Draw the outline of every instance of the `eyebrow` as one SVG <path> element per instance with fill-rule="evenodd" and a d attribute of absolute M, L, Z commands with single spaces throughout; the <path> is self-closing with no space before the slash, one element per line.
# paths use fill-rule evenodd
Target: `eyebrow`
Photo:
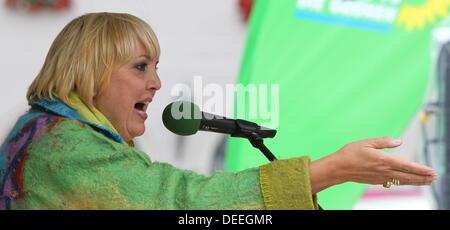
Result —
<path fill-rule="evenodd" d="M 143 57 L 148 60 L 151 60 L 150 56 L 146 55 L 143 55 L 136 57 L 139 58 Z"/>

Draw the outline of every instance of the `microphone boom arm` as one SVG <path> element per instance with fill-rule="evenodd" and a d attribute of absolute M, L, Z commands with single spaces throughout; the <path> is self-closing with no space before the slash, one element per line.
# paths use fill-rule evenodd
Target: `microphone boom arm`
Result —
<path fill-rule="evenodd" d="M 276 130 L 268 129 L 262 129 L 256 124 L 248 121 L 237 119 L 236 122 L 236 128 L 237 126 L 236 134 L 231 134 L 232 137 L 244 137 L 248 139 L 252 146 L 260 150 L 269 161 L 273 161 L 277 159 L 269 149 L 264 145 L 263 138 L 269 137 L 271 138 L 276 135 Z"/>
<path fill-rule="evenodd" d="M 233 137 L 247 138 L 251 142 L 252 146 L 260 150 L 269 161 L 273 161 L 277 159 L 268 148 L 264 145 L 263 138 L 273 138 L 276 134 L 276 130 L 270 129 L 265 128 L 260 126 L 255 123 L 244 120 L 238 119 L 235 120 L 213 114 L 202 112 L 202 118 L 203 118 L 200 122 L 200 129 L 206 131 L 210 131 L 228 134 Z"/>

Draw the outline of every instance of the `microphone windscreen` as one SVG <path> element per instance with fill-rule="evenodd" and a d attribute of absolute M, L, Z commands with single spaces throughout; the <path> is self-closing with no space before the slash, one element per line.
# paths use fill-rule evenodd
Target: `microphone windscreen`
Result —
<path fill-rule="evenodd" d="M 181 135 L 185 136 L 194 134 L 198 131 L 200 127 L 201 117 L 201 112 L 198 106 L 193 103 L 186 101 L 177 101 L 171 103 L 167 105 L 163 112 L 162 117 L 163 122 L 166 128 L 177 135 Z"/>

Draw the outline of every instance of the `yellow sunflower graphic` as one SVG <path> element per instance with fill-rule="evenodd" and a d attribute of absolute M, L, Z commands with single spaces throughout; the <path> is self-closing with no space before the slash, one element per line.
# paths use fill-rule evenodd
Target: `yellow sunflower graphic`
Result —
<path fill-rule="evenodd" d="M 433 24 L 437 19 L 442 18 L 447 16 L 449 12 L 450 0 L 425 0 L 425 2 L 419 5 L 405 4 L 401 7 L 397 19 L 396 24 L 399 26 L 404 26 L 409 31 L 416 29 L 422 30 L 426 25 Z"/>

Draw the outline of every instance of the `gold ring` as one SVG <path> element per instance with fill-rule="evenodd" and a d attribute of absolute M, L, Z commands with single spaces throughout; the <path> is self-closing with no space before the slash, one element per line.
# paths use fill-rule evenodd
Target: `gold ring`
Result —
<path fill-rule="evenodd" d="M 384 189 L 385 188 L 389 188 L 393 185 L 400 185 L 400 180 L 398 179 L 393 178 L 389 180 L 383 184 Z"/>

